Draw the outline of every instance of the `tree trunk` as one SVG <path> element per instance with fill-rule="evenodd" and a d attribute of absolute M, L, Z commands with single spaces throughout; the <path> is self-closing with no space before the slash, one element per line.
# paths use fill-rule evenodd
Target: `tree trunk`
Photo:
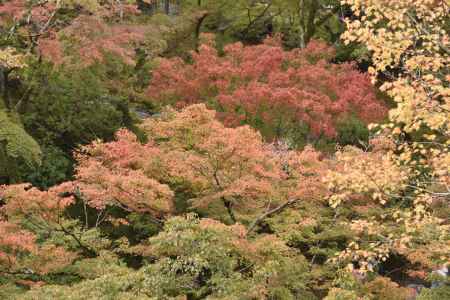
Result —
<path fill-rule="evenodd" d="M 167 15 L 171 14 L 170 13 L 170 2 L 169 0 L 165 0 L 164 5 L 164 10 Z"/>
<path fill-rule="evenodd" d="M 232 202 L 223 198 L 222 198 L 224 205 L 226 208 L 232 222 L 235 223 L 237 222 L 236 218 L 232 209 Z"/>
<path fill-rule="evenodd" d="M 1 108 L 6 108 L 7 110 L 11 110 L 11 105 L 9 97 L 8 85 L 8 81 L 9 71 L 2 66 L 0 66 L 0 97 L 2 98 L 2 102 L 3 102 L 0 107 Z"/>
<path fill-rule="evenodd" d="M 308 18 L 306 23 L 304 40 L 305 48 L 309 41 L 311 40 L 315 33 L 316 29 L 315 21 L 319 7 L 318 1 L 315 0 L 310 3 L 310 6 L 308 12 Z"/>
<path fill-rule="evenodd" d="M 201 27 L 204 21 L 208 15 L 208 13 L 206 13 L 200 17 L 197 21 L 196 27 L 195 30 L 195 49 L 198 53 L 198 51 L 200 45 L 200 41 Z"/>

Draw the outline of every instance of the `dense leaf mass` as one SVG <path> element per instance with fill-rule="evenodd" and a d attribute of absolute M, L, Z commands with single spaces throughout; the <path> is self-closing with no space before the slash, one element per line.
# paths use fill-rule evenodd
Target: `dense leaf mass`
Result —
<path fill-rule="evenodd" d="M 192 53 L 192 63 L 186 63 L 177 58 L 159 60 L 159 66 L 153 71 L 148 94 L 156 104 L 173 104 L 180 107 L 194 103 L 203 102 L 216 109 L 221 113 L 221 119 L 228 125 L 235 126 L 243 123 L 250 124 L 264 132 L 270 133 L 272 137 L 282 137 L 293 123 L 299 129 L 302 125 L 307 127 L 313 136 L 336 137 L 339 122 L 353 115 L 367 123 L 382 120 L 387 110 L 376 97 L 368 76 L 359 72 L 352 63 L 334 64 L 329 62 L 335 51 L 322 42 L 313 41 L 304 49 L 285 51 L 277 38 L 269 38 L 262 45 L 252 46 L 244 46 L 240 43 L 228 45 L 224 49 L 224 54 L 220 56 L 212 44 L 203 44 L 197 53 Z"/>

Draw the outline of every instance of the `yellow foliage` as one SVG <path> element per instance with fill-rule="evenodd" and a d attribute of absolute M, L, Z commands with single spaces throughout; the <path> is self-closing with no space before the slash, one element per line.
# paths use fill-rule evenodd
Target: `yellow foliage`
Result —
<path fill-rule="evenodd" d="M 389 113 L 390 123 L 379 126 L 380 132 L 389 138 L 379 136 L 371 151 L 363 151 L 352 148 L 343 149 L 336 154 L 335 167 L 324 179 L 333 195 L 329 199 L 331 206 L 335 207 L 352 204 L 349 200 L 365 198 L 379 206 L 385 206 L 382 214 L 365 220 L 363 216 L 349 224 L 356 235 L 355 240 L 349 244 L 346 250 L 337 254 L 335 261 L 357 261 L 361 272 L 371 271 L 379 263 L 388 259 L 390 253 L 395 252 L 409 258 L 414 263 L 419 263 L 425 270 L 450 260 L 450 239 L 449 216 L 439 215 L 439 207 L 447 210 L 450 197 L 450 99 L 449 78 L 450 46 L 446 24 L 450 11 L 449 5 L 445 1 L 423 0 L 341 0 L 342 3 L 350 6 L 357 18 L 347 19 L 347 30 L 342 37 L 346 43 L 357 42 L 365 44 L 372 55 L 373 66 L 368 69 L 374 83 L 384 74 L 380 89 L 387 93 L 397 104 Z M 370 125 L 373 130 L 378 125 Z"/>
<path fill-rule="evenodd" d="M 17 54 L 13 48 L 9 47 L 4 49 L 0 49 L 0 65 L 7 69 L 23 68 L 26 67 L 26 63 L 24 61 L 24 56 L 20 54 Z"/>
<path fill-rule="evenodd" d="M 336 153 L 335 166 L 334 170 L 330 170 L 324 179 L 329 188 L 333 193 L 329 199 L 330 205 L 335 208 L 342 203 L 349 200 L 356 194 L 365 196 L 383 205 L 387 203 L 389 199 L 396 195 L 404 188 L 409 176 L 410 169 L 398 166 L 392 156 L 381 152 L 366 152 L 354 147 L 347 147 Z"/>
<path fill-rule="evenodd" d="M 346 43 L 357 41 L 365 44 L 371 53 L 374 64 L 369 70 L 375 81 L 377 73 L 385 73 L 394 80 L 383 84 L 381 88 L 386 91 L 397 102 L 398 106 L 390 112 L 390 118 L 394 122 L 403 124 L 406 132 L 417 131 L 423 125 L 449 135 L 450 129 L 448 125 L 450 118 L 450 90 L 448 86 L 448 67 L 450 60 L 450 43 L 445 26 L 446 19 L 450 13 L 449 6 L 442 1 L 420 0 L 343 0 L 342 2 L 351 6 L 355 14 L 362 19 L 354 21 L 347 20 L 348 31 L 342 35 Z M 401 68 L 402 76 L 396 77 L 389 72 L 394 68 Z"/>

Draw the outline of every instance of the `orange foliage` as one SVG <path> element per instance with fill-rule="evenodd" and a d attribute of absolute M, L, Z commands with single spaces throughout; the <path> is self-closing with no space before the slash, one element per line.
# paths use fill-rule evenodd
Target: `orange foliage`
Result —
<path fill-rule="evenodd" d="M 215 118 L 215 112 L 206 109 L 205 105 L 192 105 L 180 112 L 168 111 L 163 114 L 162 119 L 151 119 L 144 122 L 143 128 L 149 135 L 154 143 L 161 151 L 157 161 L 147 167 L 147 172 L 160 173 L 165 180 L 179 183 L 190 187 L 196 196 L 192 201 L 193 205 L 205 207 L 216 200 L 222 200 L 230 201 L 233 206 L 241 208 L 245 211 L 260 209 L 267 205 L 276 205 L 288 198 L 294 197 L 305 198 L 309 197 L 308 188 L 320 187 L 313 185 L 306 187 L 309 181 L 304 181 L 306 169 L 311 168 L 311 176 L 317 175 L 317 171 L 311 165 L 321 165 L 319 157 L 311 148 L 300 154 L 284 149 L 282 154 L 274 148 L 274 145 L 268 145 L 263 142 L 261 135 L 249 127 L 227 128 Z"/>
<path fill-rule="evenodd" d="M 63 210 L 73 202 L 72 197 L 63 198 L 58 195 L 63 190 L 62 186 L 58 186 L 47 191 L 41 191 L 36 188 L 32 188 L 27 184 L 20 184 L 18 185 L 13 185 L 0 187 L 0 196 L 6 200 L 6 204 L 1 207 L 1 211 L 7 215 L 12 216 L 16 215 L 21 216 L 35 216 L 47 222 L 57 222 L 58 216 Z M 31 202 L 30 199 L 34 199 Z"/>

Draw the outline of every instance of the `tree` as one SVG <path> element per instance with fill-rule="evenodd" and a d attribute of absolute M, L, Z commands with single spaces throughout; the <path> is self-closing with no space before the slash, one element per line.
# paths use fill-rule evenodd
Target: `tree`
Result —
<path fill-rule="evenodd" d="M 215 117 L 215 113 L 199 103 L 178 112 L 169 109 L 159 118 L 146 121 L 141 125 L 150 140 L 143 144 L 138 141 L 135 135 L 126 130 L 117 131 L 117 140 L 110 142 L 95 142 L 82 148 L 76 157 L 77 165 L 74 180 L 51 188 L 47 191 L 41 191 L 28 185 L 12 185 L 1 187 L 0 196 L 5 204 L 1 208 L 2 220 L 7 228 L 13 228 L 17 234 L 28 236 L 27 243 L 36 249 L 45 246 L 61 246 L 72 255 L 76 255 L 82 259 L 98 257 L 102 251 L 113 251 L 118 255 L 145 257 L 134 249 L 146 248 L 146 240 L 151 234 L 139 232 L 136 236 L 132 235 L 134 228 L 139 228 L 141 222 L 161 228 L 169 217 L 175 213 L 186 212 L 186 207 L 175 206 L 177 199 L 192 209 L 232 224 L 242 221 L 249 225 L 248 235 L 252 236 L 266 219 L 300 202 L 322 197 L 325 188 L 318 179 L 325 166 L 317 152 L 309 148 L 300 153 L 263 143 L 260 135 L 249 127 L 225 128 Z M 20 264 L 13 263 L 8 269 L 21 271 L 25 268 L 35 269 L 27 260 Z M 10 248 L 6 239 L 4 247 Z"/>
<path fill-rule="evenodd" d="M 95 15 L 91 16 L 82 14 L 76 18 L 66 27 L 41 40 L 39 46 L 40 51 L 45 59 L 49 60 L 57 64 L 76 64 L 81 61 L 84 66 L 93 65 L 97 61 L 104 62 L 107 58 L 107 54 L 113 54 L 120 57 L 124 62 L 135 67 L 138 57 L 136 49 L 141 49 L 146 51 L 148 55 L 152 57 L 162 52 L 166 48 L 166 43 L 163 37 L 169 30 L 160 29 L 156 27 L 152 23 L 146 24 L 133 24 L 133 22 L 126 22 L 111 24 L 103 15 Z"/>
<path fill-rule="evenodd" d="M 57 67 L 48 63 L 32 64 L 27 72 L 26 83 L 30 90 L 26 96 L 26 102 L 21 111 L 21 119 L 27 131 L 43 145 L 56 145 L 69 155 L 80 145 L 85 145 L 98 138 L 106 140 L 112 140 L 116 131 L 122 127 L 132 127 L 131 115 L 125 94 L 120 94 L 110 88 L 105 75 L 108 70 L 105 63 L 99 63 L 83 68 L 76 68 L 63 66 Z"/>
<path fill-rule="evenodd" d="M 339 15 L 341 8 L 339 1 L 329 0 L 325 1 L 303 0 L 289 0 L 287 1 L 271 1 L 269 5 L 273 3 L 274 10 L 278 10 L 280 14 L 275 14 L 273 23 L 276 31 L 281 32 L 284 36 L 285 44 L 290 47 L 296 47 L 305 48 L 312 39 L 322 35 L 326 40 L 335 43 L 341 30 L 341 25 L 339 21 Z"/>
<path fill-rule="evenodd" d="M 215 32 L 223 39 L 231 38 L 251 43 L 260 42 L 273 33 L 282 33 L 285 45 L 291 48 L 305 48 L 311 39 L 320 36 L 334 43 L 339 35 L 341 26 L 338 20 L 338 14 L 340 10 L 339 1 L 329 0 L 324 1 L 296 0 L 285 0 L 253 1 L 243 0 L 230 2 L 224 1 L 194 0 L 196 1 L 183 1 L 183 5 L 187 11 L 186 15 L 191 10 L 204 12 L 202 16 L 198 21 L 195 34 L 198 39 L 203 27 L 205 32 Z"/>
<path fill-rule="evenodd" d="M 1 208 L 1 225 L 2 237 L 0 243 L 0 255 L 2 258 L 0 261 L 0 272 L 6 275 L 23 274 L 28 269 L 30 273 L 43 274 L 58 271 L 65 266 L 71 263 L 75 258 L 77 254 L 69 252 L 63 247 L 59 247 L 57 243 L 38 242 L 42 236 L 38 235 L 47 229 L 50 235 L 53 230 L 65 230 L 62 224 L 60 217 L 61 210 L 71 204 L 72 198 L 59 198 L 58 193 L 58 189 L 53 189 L 46 192 L 42 192 L 34 188 L 30 190 L 27 185 L 13 185 L 8 187 L 1 187 L 1 197 L 5 204 Z"/>
<path fill-rule="evenodd" d="M 225 212 L 231 221 L 235 222 L 239 216 L 253 216 L 262 211 L 272 209 L 290 199 L 299 199 L 303 196 L 307 197 L 307 193 L 302 194 L 296 189 L 306 183 L 301 180 L 306 172 L 302 170 L 304 162 L 317 163 L 321 160 L 310 148 L 303 157 L 295 152 L 286 151 L 284 158 L 273 149 L 264 144 L 259 134 L 247 126 L 235 128 L 225 128 L 215 117 L 215 113 L 209 110 L 203 105 L 193 105 L 180 112 L 169 110 L 164 112 L 160 118 L 146 120 L 141 126 L 150 139 L 146 144 L 141 145 L 132 134 L 124 131 L 119 133 L 117 142 L 95 144 L 86 148 L 90 156 L 80 156 L 81 162 L 77 173 L 87 177 L 89 172 L 84 166 L 92 163 L 96 174 L 88 177 L 101 182 L 105 187 L 108 182 L 115 183 L 98 173 L 109 174 L 106 170 L 100 171 L 98 161 L 114 173 L 120 170 L 121 173 L 133 172 L 133 176 L 140 175 L 169 185 L 176 194 L 185 197 L 190 197 L 188 203 L 177 203 L 182 206 L 189 206 L 206 209 L 212 214 L 220 217 L 221 211 Z M 111 189 L 104 188 L 105 196 L 111 196 Z M 137 201 L 132 196 L 129 201 Z M 85 179 L 78 174 L 79 180 Z M 289 170 L 290 174 L 285 173 Z"/>
<path fill-rule="evenodd" d="M 202 45 L 199 53 L 193 53 L 193 64 L 187 64 L 178 59 L 162 59 L 157 68 L 153 71 L 148 93 L 152 103 L 161 104 L 171 103 L 182 107 L 192 103 L 203 102 L 218 110 L 223 121 L 229 126 L 235 126 L 241 124 L 249 124 L 258 129 L 269 139 L 288 138 L 295 144 L 301 144 L 322 136 L 329 138 L 337 137 L 338 125 L 354 115 L 365 122 L 369 122 L 382 119 L 387 109 L 376 98 L 367 76 L 358 72 L 352 64 L 335 65 L 328 62 L 335 51 L 321 42 L 311 42 L 306 49 L 300 50 L 284 51 L 277 39 L 269 39 L 262 45 L 246 47 L 239 43 L 228 45 L 225 49 L 225 55 L 220 57 L 211 45 Z"/>
<path fill-rule="evenodd" d="M 61 280 L 46 285 L 42 282 L 34 283 L 31 281 L 22 280 L 17 283 L 32 287 L 29 291 L 24 290 L 17 287 L 12 284 L 3 284 L 0 295 L 10 298 L 14 297 L 24 299 L 45 299 L 54 298 L 58 299 L 70 298 L 77 299 L 110 297 L 116 299 L 152 299 L 144 294 L 142 287 L 143 275 L 143 271 L 135 271 L 129 268 L 121 262 L 117 257 L 110 253 L 104 253 L 98 257 L 74 262 L 73 265 L 67 268 L 66 272 L 72 272 L 77 278 L 83 280 L 75 280 L 72 285 L 61 284 Z M 58 276 L 64 277 L 63 272 Z"/>
<path fill-rule="evenodd" d="M 368 152 L 345 151 L 338 153 L 336 170 L 332 171 L 327 179 L 334 194 L 330 199 L 332 205 L 339 207 L 345 200 L 353 207 L 362 202 L 371 207 L 381 207 L 380 213 L 352 220 L 352 226 L 360 234 L 337 259 L 357 263 L 348 265 L 362 272 L 381 270 L 389 260 L 399 256 L 405 258 L 404 272 L 412 277 L 424 278 L 426 272 L 447 262 L 450 246 L 448 221 L 449 203 L 449 179 L 450 171 L 448 162 L 449 152 L 449 96 L 447 68 L 448 58 L 448 4 L 444 1 L 405 1 L 342 1 L 350 6 L 357 18 L 347 21 L 348 29 L 343 38 L 348 42 L 357 41 L 365 44 L 372 55 L 373 65 L 369 70 L 373 76 L 373 81 L 382 80 L 381 88 L 397 102 L 397 106 L 390 111 L 388 124 L 379 126 L 378 135 Z"/>

